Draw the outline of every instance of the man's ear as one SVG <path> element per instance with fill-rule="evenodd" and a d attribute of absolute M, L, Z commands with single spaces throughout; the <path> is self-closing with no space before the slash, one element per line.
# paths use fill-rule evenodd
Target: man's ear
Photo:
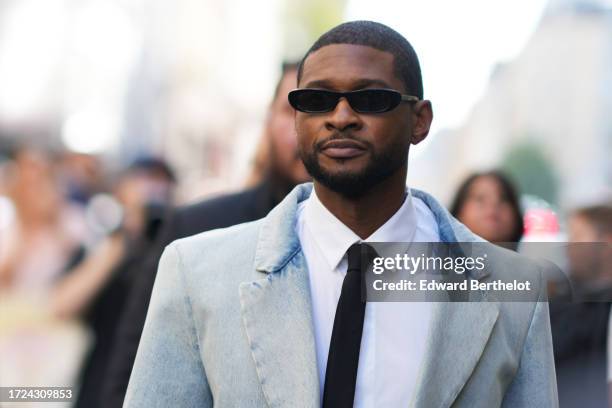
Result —
<path fill-rule="evenodd" d="M 415 103 L 413 110 L 415 120 L 411 137 L 411 143 L 415 145 L 424 140 L 428 135 L 433 118 L 433 112 L 431 102 L 428 100 L 423 100 Z"/>

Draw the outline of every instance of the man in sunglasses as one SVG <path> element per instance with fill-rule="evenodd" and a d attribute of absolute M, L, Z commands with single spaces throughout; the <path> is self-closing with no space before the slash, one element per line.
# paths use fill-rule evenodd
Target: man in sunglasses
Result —
<path fill-rule="evenodd" d="M 427 136 L 432 119 L 431 103 L 424 99 L 418 59 L 410 44 L 398 32 L 376 22 L 356 21 L 337 26 L 320 37 L 302 59 L 298 72 L 298 88 L 290 93 L 289 101 L 296 110 L 295 123 L 302 160 L 315 182 L 298 186 L 265 219 L 176 241 L 167 247 L 162 257 L 142 339 L 126 397 L 126 407 L 168 406 L 387 407 L 406 406 L 429 407 L 558 406 L 547 307 L 540 289 L 528 302 L 430 303 L 421 302 L 389 303 L 364 302 L 360 297 L 359 257 L 372 249 L 365 242 L 481 242 L 428 194 L 406 187 L 408 150 Z M 516 275 L 541 276 L 541 269 L 500 248 L 506 269 L 512 264 Z M 504 268 L 493 268 L 478 277 L 486 282 Z"/>

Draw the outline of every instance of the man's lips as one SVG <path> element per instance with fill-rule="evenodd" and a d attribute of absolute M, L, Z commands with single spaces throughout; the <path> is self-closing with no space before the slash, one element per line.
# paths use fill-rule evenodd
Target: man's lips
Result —
<path fill-rule="evenodd" d="M 331 158 L 338 159 L 348 159 L 362 155 L 366 152 L 366 148 L 360 143 L 353 140 L 332 140 L 324 143 L 320 150 L 323 154 Z"/>

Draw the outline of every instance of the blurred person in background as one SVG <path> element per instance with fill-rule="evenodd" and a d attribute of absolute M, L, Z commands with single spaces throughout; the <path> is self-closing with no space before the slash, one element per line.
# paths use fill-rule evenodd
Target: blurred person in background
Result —
<path fill-rule="evenodd" d="M 103 407 L 118 407 L 122 406 L 145 320 L 148 306 L 156 274 L 158 261 L 165 246 L 174 240 L 209 230 L 221 228 L 262 218 L 288 194 L 295 185 L 310 180 L 299 155 L 294 125 L 294 110 L 288 103 L 287 94 L 297 85 L 297 64 L 285 63 L 282 68 L 282 75 L 276 87 L 272 101 L 269 107 L 264 127 L 264 139 L 259 145 L 252 176 L 250 182 L 257 185 L 244 191 L 215 198 L 176 210 L 167 220 L 157 244 L 143 263 L 139 272 L 138 279 L 130 293 L 129 301 L 121 317 L 121 321 L 106 378 L 106 386 L 99 400 Z"/>
<path fill-rule="evenodd" d="M 553 346 L 559 392 L 560 407 L 605 407 L 608 403 L 606 356 L 609 327 L 610 308 L 612 296 L 612 205 L 600 205 L 576 210 L 570 214 L 568 221 L 568 245 L 567 254 L 572 291 L 575 298 L 551 302 L 550 313 Z"/>
<path fill-rule="evenodd" d="M 473 232 L 488 241 L 510 247 L 515 250 L 523 234 L 523 218 L 519 202 L 517 190 L 507 176 L 497 169 L 487 172 L 473 173 L 460 186 L 456 194 L 450 209 L 451 214 L 459 220 Z"/>
<path fill-rule="evenodd" d="M 81 244 L 85 231 L 83 215 L 75 208 L 67 205 L 56 176 L 55 165 L 49 156 L 41 151 L 31 148 L 20 148 L 15 152 L 13 161 L 7 165 L 3 190 L 15 209 L 13 221 L 3 232 L 0 238 L 0 288 L 31 293 L 36 290 L 46 291 L 53 286 L 55 279 L 82 254 Z"/>
<path fill-rule="evenodd" d="M 270 152 L 271 147 L 270 144 L 270 138 L 267 132 L 267 128 L 266 131 L 259 140 L 252 162 L 251 171 L 244 185 L 248 189 L 258 185 L 263 181 L 266 176 L 266 174 L 269 170 Z"/>
<path fill-rule="evenodd" d="M 58 281 L 84 254 L 83 242 L 87 233 L 83 215 L 79 208 L 67 203 L 57 176 L 56 163 L 51 155 L 41 150 L 30 147 L 18 147 L 3 165 L 1 192 L 11 204 L 12 212 L 5 205 L 0 235 L 0 386 L 70 386 L 74 384 L 76 374 L 87 343 L 86 332 L 76 320 L 61 321 L 54 316 L 49 307 L 51 294 Z"/>
<path fill-rule="evenodd" d="M 99 244 L 89 253 L 87 257 L 70 269 L 54 288 L 51 300 L 51 308 L 56 315 L 63 318 L 82 315 L 99 292 L 113 276 L 113 272 L 117 264 L 145 249 L 149 241 L 153 239 L 157 231 L 161 215 L 172 202 L 175 179 L 174 173 L 164 161 L 152 158 L 143 158 L 136 161 L 118 176 L 113 192 L 121 211 L 119 222 Z"/>
<path fill-rule="evenodd" d="M 175 180 L 174 173 L 164 161 L 154 158 L 143 158 L 137 160 L 119 175 L 112 193 L 122 208 L 121 223 L 98 243 L 83 261 L 70 270 L 54 289 L 51 301 L 51 309 L 58 317 L 65 318 L 82 317 L 93 333 L 93 344 L 82 368 L 81 382 L 75 407 L 97 407 L 103 378 L 110 355 L 111 343 L 118 321 L 118 317 L 127 296 L 127 290 L 133 278 L 133 267 L 147 251 L 156 237 L 162 215 L 172 203 Z"/>
<path fill-rule="evenodd" d="M 66 190 L 67 198 L 71 201 L 83 205 L 88 204 L 92 196 L 105 190 L 106 184 L 103 165 L 99 157 L 93 155 L 73 152 L 64 152 L 59 160 L 59 176 Z"/>
<path fill-rule="evenodd" d="M 568 249 L 568 257 L 572 281 L 574 288 L 574 293 L 587 295 L 591 299 L 597 298 L 598 293 L 602 293 L 604 299 L 610 299 L 608 295 L 612 286 L 612 254 L 608 244 L 612 244 L 612 206 L 601 205 L 575 210 L 570 216 L 568 222 L 568 241 L 578 245 L 570 245 Z"/>

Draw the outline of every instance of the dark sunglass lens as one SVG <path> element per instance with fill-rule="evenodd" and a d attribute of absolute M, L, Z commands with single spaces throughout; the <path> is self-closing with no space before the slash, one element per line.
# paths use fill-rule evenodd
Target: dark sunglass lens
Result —
<path fill-rule="evenodd" d="M 384 90 L 361 90 L 350 94 L 349 99 L 352 108 L 357 111 L 363 113 L 376 113 L 385 112 L 394 109 L 398 104 L 401 99 L 400 95 L 392 91 Z"/>
<path fill-rule="evenodd" d="M 332 110 L 337 102 L 337 98 L 333 93 L 319 90 L 312 90 L 304 89 L 300 90 L 292 91 L 289 95 L 290 102 L 295 109 L 306 112 L 326 112 Z"/>

